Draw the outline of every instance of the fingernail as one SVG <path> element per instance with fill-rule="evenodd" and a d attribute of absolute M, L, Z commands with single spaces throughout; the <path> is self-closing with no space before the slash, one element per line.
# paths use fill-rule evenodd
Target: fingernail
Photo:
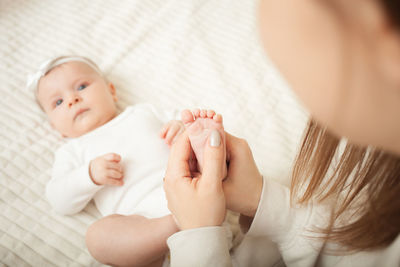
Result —
<path fill-rule="evenodd" d="M 219 130 L 214 130 L 211 132 L 210 141 L 210 145 L 213 147 L 218 147 L 220 145 L 221 141 L 221 137 L 218 131 Z"/>

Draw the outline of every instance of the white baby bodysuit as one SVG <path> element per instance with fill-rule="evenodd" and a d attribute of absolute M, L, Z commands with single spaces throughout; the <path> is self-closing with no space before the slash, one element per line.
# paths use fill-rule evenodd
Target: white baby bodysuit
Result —
<path fill-rule="evenodd" d="M 151 218 L 159 217 L 169 214 L 166 200 L 162 185 L 169 153 L 169 148 L 159 136 L 159 132 L 164 124 L 173 119 L 177 119 L 177 112 L 168 112 L 160 111 L 148 104 L 139 104 L 125 108 L 123 112 L 109 122 L 82 136 L 72 139 L 58 149 L 56 153 L 51 180 L 47 184 L 46 195 L 55 210 L 59 213 L 67 215 L 76 213 L 82 210 L 92 198 L 102 215 L 119 214 L 125 215 L 136 214 Z M 108 153 L 116 153 L 120 155 L 123 168 L 124 180 L 124 186 L 99 186 L 93 183 L 89 175 L 89 164 L 91 160 Z"/>

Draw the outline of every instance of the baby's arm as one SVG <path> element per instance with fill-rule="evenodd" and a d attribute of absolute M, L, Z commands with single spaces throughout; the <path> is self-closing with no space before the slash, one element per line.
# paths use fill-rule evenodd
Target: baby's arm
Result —
<path fill-rule="evenodd" d="M 70 215 L 81 211 L 93 197 L 102 187 L 100 183 L 96 185 L 90 176 L 89 166 L 92 164 L 81 161 L 79 156 L 76 154 L 71 146 L 65 145 L 56 152 L 51 181 L 47 182 L 46 191 L 46 196 L 55 211 L 64 215 Z M 97 167 L 94 172 L 98 173 Z"/>
<path fill-rule="evenodd" d="M 89 163 L 82 162 L 79 158 L 69 146 L 63 146 L 56 152 L 54 166 L 53 164 L 52 176 L 51 180 L 47 183 L 46 190 L 46 196 L 54 210 L 58 213 L 65 215 L 72 215 L 82 210 L 92 198 L 96 192 L 102 188 L 102 187 L 93 183 L 89 175 Z"/>

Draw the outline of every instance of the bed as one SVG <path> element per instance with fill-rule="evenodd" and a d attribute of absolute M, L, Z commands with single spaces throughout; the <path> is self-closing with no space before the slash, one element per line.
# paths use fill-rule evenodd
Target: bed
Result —
<path fill-rule="evenodd" d="M 53 212 L 44 195 L 45 186 L 50 177 L 54 152 L 63 140 L 51 127 L 43 113 L 36 103 L 33 94 L 25 88 L 27 75 L 37 69 L 44 60 L 61 55 L 83 55 L 95 61 L 116 86 L 120 109 L 132 104 L 146 102 L 168 109 L 200 108 L 211 108 L 224 115 L 225 130 L 248 140 L 257 163 L 263 174 L 288 185 L 291 166 L 308 116 L 260 46 L 257 28 L 257 0 L 188 0 L 104 1 L 74 0 L 59 1 L 41 0 L 24 1 L 20 0 L 1 0 L 0 5 L 0 101 L 1 105 L 0 114 L 0 265 L 11 266 L 102 266 L 91 257 L 86 248 L 84 238 L 87 227 L 101 216 L 92 202 L 79 214 L 72 216 L 61 216 Z"/>

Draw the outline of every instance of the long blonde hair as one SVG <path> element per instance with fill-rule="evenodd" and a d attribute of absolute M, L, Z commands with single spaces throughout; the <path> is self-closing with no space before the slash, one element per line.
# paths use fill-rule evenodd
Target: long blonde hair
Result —
<path fill-rule="evenodd" d="M 322 202 L 328 199 L 335 199 L 330 225 L 326 228 L 318 230 L 328 240 L 339 244 L 348 251 L 354 251 L 374 249 L 387 246 L 396 238 L 400 231 L 400 157 L 369 147 L 362 147 L 347 143 L 332 174 L 328 175 L 328 171 L 339 147 L 340 139 L 331 134 L 324 128 L 318 125 L 314 120 L 310 120 L 305 135 L 302 145 L 294 166 L 291 188 L 292 200 L 298 203 L 305 203 L 311 200 Z M 351 222 L 334 226 L 335 222 L 341 219 L 351 209 Z"/>

